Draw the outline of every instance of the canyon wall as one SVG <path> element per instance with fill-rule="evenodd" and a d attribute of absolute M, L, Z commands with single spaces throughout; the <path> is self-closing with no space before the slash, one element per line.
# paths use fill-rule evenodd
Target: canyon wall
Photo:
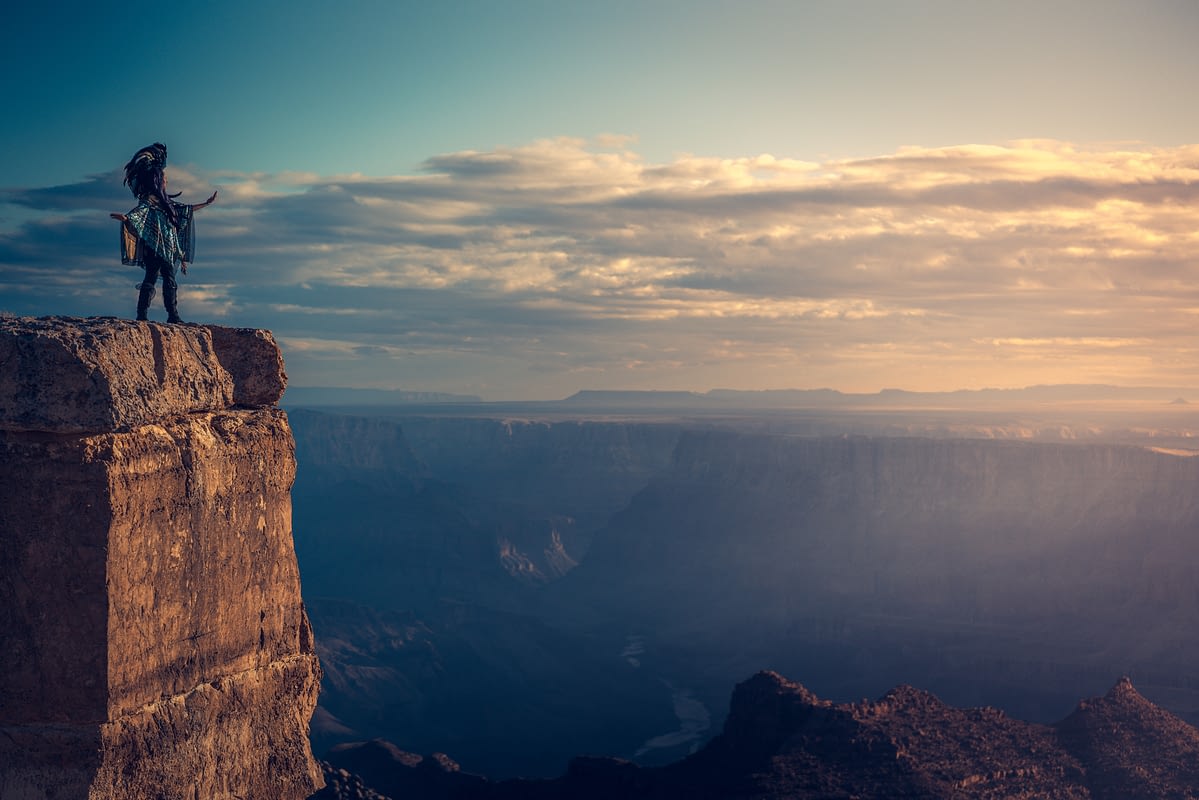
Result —
<path fill-rule="evenodd" d="M 657 764 L 686 755 L 693 742 L 683 736 L 675 750 L 643 746 L 689 724 L 668 715 L 677 694 L 707 706 L 713 729 L 722 722 L 729 685 L 763 667 L 798 676 L 814 691 L 839 701 L 877 695 L 899 681 L 926 687 L 957 706 L 996 705 L 1019 717 L 1048 723 L 1067 714 L 1078 697 L 1103 692 L 1119 675 L 1129 674 L 1150 699 L 1191 721 L 1199 719 L 1198 649 L 1190 636 L 1199 616 L 1199 459 L 1147 439 L 1141 444 L 846 435 L 792 436 L 783 417 L 693 421 L 550 420 L 411 415 L 400 409 L 360 417 L 293 412 L 298 453 L 296 541 L 327 671 L 320 745 L 382 737 L 409 751 L 450 753 L 466 771 L 497 777 L 558 774 L 569 752 L 601 752 Z M 513 547 L 547 579 L 536 583 L 508 566 Z M 552 571 L 548 557 L 555 532 L 575 567 Z"/>
<path fill-rule="evenodd" d="M 295 473 L 293 440 L 286 415 L 275 406 L 286 382 L 279 350 L 267 331 L 139 323 L 113 319 L 0 319 L 0 654 L 0 796 L 8 800 L 127 800 L 304 799 L 322 784 L 306 738 L 320 679 L 292 541 L 290 492 Z"/>
<path fill-rule="evenodd" d="M 290 410 L 299 466 L 294 492 L 295 543 L 325 676 L 312 736 L 318 754 L 340 742 L 386 738 L 405 748 L 453 753 L 464 769 L 493 775 L 554 774 L 578 751 L 633 749 L 674 721 L 669 694 L 652 675 L 637 673 L 605 645 L 601 652 L 568 629 L 550 629 L 537 619 L 538 588 L 569 574 L 593 531 L 669 461 L 678 427 L 578 422 L 555 424 L 516 420 L 397 417 L 382 410 L 368 417 Z"/>
<path fill-rule="evenodd" d="M 1121 673 L 1131 675 L 1151 698 L 1188 718 L 1199 706 L 1192 666 L 1199 651 L 1189 634 L 1199 617 L 1199 458 L 1142 446 L 865 437 L 804 438 L 693 430 L 680 438 L 673 463 L 599 533 L 585 562 L 549 590 L 545 607 L 573 625 L 608 626 L 614 641 L 629 631 L 645 635 L 646 648 L 687 654 L 678 663 L 710 664 L 710 674 L 675 678 L 680 685 L 718 687 L 763 664 L 800 676 L 817 691 L 839 699 L 874 694 L 898 679 L 927 687 L 958 705 L 998 705 L 1025 719 L 1051 720 L 1066 712 L 1076 696 L 1095 693 Z"/>

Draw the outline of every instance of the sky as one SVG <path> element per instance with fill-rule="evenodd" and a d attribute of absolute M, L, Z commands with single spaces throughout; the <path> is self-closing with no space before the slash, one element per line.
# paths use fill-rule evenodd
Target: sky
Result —
<path fill-rule="evenodd" d="M 158 140 L 168 144 L 170 186 L 197 204 L 218 189 L 217 204 L 197 212 L 197 260 L 180 282 L 180 313 L 190 322 L 270 328 L 283 348 L 291 384 L 471 393 L 489 400 L 557 399 L 588 388 L 673 390 L 817 388 L 926 391 L 1062 383 L 1198 386 L 1199 244 L 1199 5 L 1192 2 L 849 0 L 842 2 L 679 1 L 213 2 L 192 4 L 12 4 L 0 13 L 0 247 L 0 314 L 133 316 L 140 270 L 119 265 L 115 213 L 133 206 L 120 169 L 137 148 Z"/>

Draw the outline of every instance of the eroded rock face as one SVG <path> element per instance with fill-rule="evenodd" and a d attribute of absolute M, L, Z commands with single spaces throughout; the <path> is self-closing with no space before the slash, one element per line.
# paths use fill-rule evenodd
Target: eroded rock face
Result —
<path fill-rule="evenodd" d="M 240 406 L 273 405 L 280 400 L 286 388 L 287 379 L 281 353 L 271 333 L 261 329 L 207 326 L 218 360 L 223 368 L 229 372 L 233 380 L 233 402 Z"/>
<path fill-rule="evenodd" d="M 285 414 L 273 406 L 286 384 L 281 358 L 268 332 L 95 319 L 0 319 L 0 654 L 0 798 L 135 800 L 139 798 L 305 798 L 322 784 L 306 738 L 320 678 L 292 543 L 290 490 L 295 474 L 294 445 Z"/>
<path fill-rule="evenodd" d="M 11 431 L 86 433 L 126 430 L 176 415 L 229 407 L 233 400 L 233 380 L 217 359 L 209 329 L 201 326 L 142 324 L 116 318 L 0 318 L 0 428 Z"/>

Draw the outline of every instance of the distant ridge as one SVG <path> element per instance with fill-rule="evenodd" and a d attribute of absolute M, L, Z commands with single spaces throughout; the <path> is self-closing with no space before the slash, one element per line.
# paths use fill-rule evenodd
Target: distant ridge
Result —
<path fill-rule="evenodd" d="M 685 411 L 710 412 L 765 410 L 942 409 L 978 409 L 1089 404 L 1153 404 L 1178 408 L 1199 400 L 1199 388 L 1175 387 L 1127 387 L 1099 384 L 1051 384 L 1008 389 L 996 388 L 968 389 L 939 392 L 922 392 L 888 388 L 872 393 L 851 393 L 828 388 L 808 389 L 746 390 L 718 388 L 705 392 L 662 390 L 582 390 L 559 400 L 485 401 L 479 395 L 344 387 L 289 387 L 280 404 L 286 407 L 364 407 L 377 408 L 422 405 L 455 405 L 488 408 L 538 408 L 543 410 L 596 411 Z"/>
<path fill-rule="evenodd" d="M 936 407 L 978 408 L 999 404 L 1010 406 L 1016 404 L 1041 405 L 1091 403 L 1155 403 L 1163 405 L 1185 405 L 1199 394 L 1199 389 L 1174 387 L 1127 387 L 1099 384 L 1050 384 L 1008 389 L 994 388 L 969 389 L 941 392 L 922 392 L 888 388 L 875 393 L 848 393 L 828 388 L 764 390 L 713 389 L 707 392 L 622 390 L 585 390 L 552 404 L 572 407 L 601 408 L 664 408 L 713 410 L 726 409 L 821 409 L 879 407 L 927 408 Z"/>
<path fill-rule="evenodd" d="M 708 397 L 703 394 L 687 391 L 625 390 L 582 390 L 558 403 L 566 405 L 589 407 L 638 407 L 669 408 L 688 407 L 694 405 L 707 405 Z"/>

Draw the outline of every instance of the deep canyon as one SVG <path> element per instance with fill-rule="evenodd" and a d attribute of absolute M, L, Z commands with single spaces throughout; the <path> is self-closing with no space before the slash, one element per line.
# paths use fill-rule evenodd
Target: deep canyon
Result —
<path fill-rule="evenodd" d="M 998 408 L 1011 394 L 841 396 L 836 393 L 583 393 L 566 401 L 518 406 L 420 396 L 404 407 L 278 408 L 287 377 L 268 331 L 132 323 L 116 319 L 0 319 L 0 445 L 0 640 L 10 662 L 0 682 L 0 795 L 17 798 L 282 797 L 343 797 L 508 798 L 666 797 L 1195 798 L 1199 696 L 1192 631 L 1199 606 L 1199 465 L 1188 403 L 1098 387 L 1041 387 L 1018 395 L 1027 409 Z"/>
<path fill-rule="evenodd" d="M 1199 609 L 1199 464 L 1179 442 L 1127 427 L 1086 427 L 1082 436 L 1032 436 L 1005 417 L 1009 439 L 977 416 L 930 425 L 928 414 L 904 410 L 884 417 L 829 414 L 505 414 L 398 409 L 290 410 L 300 465 L 294 495 L 296 548 L 326 680 L 313 730 L 318 752 L 340 742 L 382 738 L 415 753 L 446 752 L 470 772 L 495 778 L 560 775 L 576 754 L 620 755 L 651 766 L 683 758 L 721 730 L 733 686 L 761 669 L 774 669 L 837 703 L 879 696 L 898 684 L 916 685 L 957 706 L 995 706 L 1018 718 L 1047 723 L 1065 718 L 1081 697 L 1101 695 L 1126 674 L 1145 696 L 1192 722 L 1199 705 L 1196 646 L 1189 636 Z"/>

